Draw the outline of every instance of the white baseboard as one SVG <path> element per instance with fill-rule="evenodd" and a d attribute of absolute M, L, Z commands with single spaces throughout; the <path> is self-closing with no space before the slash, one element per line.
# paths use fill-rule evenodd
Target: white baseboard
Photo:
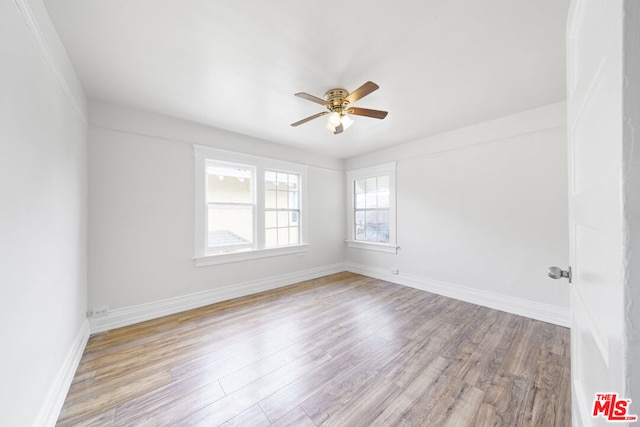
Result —
<path fill-rule="evenodd" d="M 502 311 L 570 328 L 570 309 L 542 303 L 476 289 L 445 282 L 430 279 L 415 275 L 403 274 L 394 275 L 386 270 L 355 263 L 347 262 L 345 264 L 347 271 L 357 273 L 426 291 Z"/>
<path fill-rule="evenodd" d="M 48 393 L 45 401 L 41 408 L 36 423 L 33 425 L 40 426 L 54 426 L 56 423 L 73 379 L 90 335 L 90 330 L 89 323 L 86 319 L 82 324 L 80 329 Z"/>
<path fill-rule="evenodd" d="M 392 275 L 385 270 L 365 265 L 348 262 L 335 264 L 237 284 L 192 294 L 110 311 L 106 315 L 89 318 L 90 333 L 97 333 L 196 308 L 223 301 L 272 289 L 340 272 L 345 270 L 430 292 L 495 309 L 567 327 L 570 327 L 570 317 L 568 309 L 514 297 L 489 292 L 407 274 Z"/>
<path fill-rule="evenodd" d="M 97 333 L 188 310 L 227 300 L 293 284 L 299 282 L 345 271 L 344 263 L 339 263 L 331 265 L 315 268 L 223 287 L 197 293 L 182 296 L 109 311 L 106 315 L 89 318 L 91 334 Z"/>

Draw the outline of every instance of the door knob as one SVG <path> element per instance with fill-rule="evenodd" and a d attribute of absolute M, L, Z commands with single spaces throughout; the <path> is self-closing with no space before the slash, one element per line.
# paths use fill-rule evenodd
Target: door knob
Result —
<path fill-rule="evenodd" d="M 561 268 L 554 266 L 548 268 L 548 275 L 549 277 L 554 279 L 567 278 L 570 284 L 572 281 L 572 271 L 570 266 L 569 265 L 568 270 L 562 270 Z"/>

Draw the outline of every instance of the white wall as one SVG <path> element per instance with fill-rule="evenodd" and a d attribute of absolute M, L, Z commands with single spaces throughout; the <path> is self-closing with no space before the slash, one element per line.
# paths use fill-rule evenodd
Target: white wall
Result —
<path fill-rule="evenodd" d="M 202 293 L 208 296 L 217 290 L 240 284 L 254 283 L 253 289 L 260 288 L 260 281 L 307 271 L 321 271 L 324 267 L 341 269 L 344 258 L 344 192 L 342 162 L 291 148 L 167 117 L 96 103 L 90 103 L 89 157 L 90 184 L 89 195 L 89 308 L 110 306 L 112 320 L 120 311 L 128 309 L 129 317 L 121 323 L 127 323 L 144 310 L 145 304 L 153 312 L 153 304 L 172 299 L 192 302 L 193 298 L 184 298 Z M 213 266 L 194 267 L 194 163 L 192 143 L 301 163 L 309 165 L 309 250 L 306 254 L 280 256 Z M 177 308 L 186 307 L 177 301 Z"/>
<path fill-rule="evenodd" d="M 346 166 L 348 170 L 397 159 L 397 233 L 400 249 L 397 255 L 350 248 L 347 252 L 347 262 L 355 270 L 452 296 L 562 324 L 568 324 L 568 285 L 566 281 L 551 280 L 547 276 L 547 267 L 553 265 L 568 266 L 567 158 L 566 149 L 565 104 L 560 103 L 406 144 L 394 148 L 348 160 Z M 399 268 L 399 276 L 390 276 L 390 268 Z"/>
<path fill-rule="evenodd" d="M 17 0 L 0 3 L 0 334 L 0 412 L 3 426 L 25 426 L 54 423 L 88 335 L 86 316 L 86 100 L 77 79 L 41 2 Z"/>
<path fill-rule="evenodd" d="M 640 82 L 640 2 L 626 0 L 624 4 L 624 60 L 623 71 L 625 79 L 625 88 L 623 99 L 624 126 L 623 131 L 623 168 L 622 175 L 624 230 L 626 236 L 625 249 L 625 316 L 628 344 L 627 365 L 629 398 L 634 402 L 632 414 L 639 414 L 640 390 L 640 310 L 638 306 L 640 302 L 640 153 L 638 146 L 640 138 Z"/>

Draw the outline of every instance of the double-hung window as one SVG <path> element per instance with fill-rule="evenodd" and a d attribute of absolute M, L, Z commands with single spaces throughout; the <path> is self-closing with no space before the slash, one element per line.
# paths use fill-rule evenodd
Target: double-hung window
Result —
<path fill-rule="evenodd" d="M 359 248 L 376 250 L 395 253 L 397 251 L 395 221 L 395 162 L 347 172 L 348 193 L 349 197 L 348 228 L 349 236 L 347 240 L 348 246 Z"/>
<path fill-rule="evenodd" d="M 298 244 L 300 241 L 300 175 L 295 173 L 279 172 L 271 170 L 265 170 L 265 247 L 269 248 L 287 245 Z"/>
<path fill-rule="evenodd" d="M 248 259 L 302 252 L 306 250 L 306 228 L 304 203 L 306 195 L 306 166 L 194 145 L 195 169 L 195 255 L 196 265 L 209 265 Z"/>

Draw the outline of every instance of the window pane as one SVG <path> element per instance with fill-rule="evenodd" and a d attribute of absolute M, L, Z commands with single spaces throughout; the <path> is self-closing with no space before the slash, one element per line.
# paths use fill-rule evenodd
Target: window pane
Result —
<path fill-rule="evenodd" d="M 291 211 L 289 220 L 290 218 L 289 224 L 293 226 L 297 226 L 299 225 L 298 220 L 299 216 L 299 212 L 297 211 Z"/>
<path fill-rule="evenodd" d="M 367 192 L 366 195 L 365 207 L 368 208 L 374 208 L 378 207 L 377 200 L 377 193 L 373 191 L 371 192 Z"/>
<path fill-rule="evenodd" d="M 276 172 L 266 171 L 265 174 L 265 189 L 268 190 L 276 190 Z"/>
<path fill-rule="evenodd" d="M 389 208 L 389 201 L 390 187 L 389 189 L 390 182 L 390 178 L 388 175 L 384 175 L 377 178 L 377 208 Z"/>
<path fill-rule="evenodd" d="M 277 201 L 277 192 L 275 191 L 274 191 L 269 190 L 265 191 L 265 208 L 270 209 L 275 209 L 277 206 L 276 199 Z"/>
<path fill-rule="evenodd" d="M 297 192 L 289 192 L 289 208 L 292 209 L 298 209 L 298 199 L 299 193 Z"/>
<path fill-rule="evenodd" d="M 388 192 L 390 183 L 389 185 L 390 180 L 388 175 L 382 175 L 384 176 L 379 176 L 377 179 L 377 191 L 381 192 L 385 191 Z"/>
<path fill-rule="evenodd" d="M 388 208 L 389 206 L 389 191 L 380 191 L 379 193 L 378 191 L 377 202 L 377 207 L 380 208 Z"/>
<path fill-rule="evenodd" d="M 275 229 L 271 229 L 265 230 L 265 246 L 268 247 L 275 247 L 278 245 L 277 238 L 277 229 L 273 228 Z"/>
<path fill-rule="evenodd" d="M 366 181 L 365 186 L 367 194 L 368 193 L 377 191 L 377 182 L 376 184 L 377 179 L 374 177 L 372 178 L 367 178 Z"/>
<path fill-rule="evenodd" d="M 289 243 L 292 244 L 298 244 L 299 242 L 299 228 L 297 227 L 291 227 L 289 230 Z"/>
<path fill-rule="evenodd" d="M 283 173 L 277 173 L 277 189 L 279 190 L 286 191 L 288 188 L 288 178 L 289 174 Z"/>
<path fill-rule="evenodd" d="M 355 240 L 365 240 L 365 211 L 355 211 L 355 222 L 354 226 L 355 232 Z"/>
<path fill-rule="evenodd" d="M 208 246 L 211 247 L 219 246 L 248 244 L 253 242 L 253 211 L 252 207 L 231 207 L 209 206 L 208 211 Z"/>
<path fill-rule="evenodd" d="M 365 211 L 365 217 L 366 215 L 365 224 L 365 240 L 371 242 L 377 242 L 377 237 L 375 231 L 377 220 L 377 213 L 374 211 Z"/>
<path fill-rule="evenodd" d="M 278 228 L 278 245 L 286 245 L 290 243 L 289 240 L 289 229 L 288 227 L 286 228 Z"/>
<path fill-rule="evenodd" d="M 289 193 L 285 191 L 278 191 L 277 194 L 277 208 L 280 209 L 286 209 L 289 207 L 288 202 L 288 195 Z"/>
<path fill-rule="evenodd" d="M 289 216 L 289 212 L 285 211 L 283 212 L 277 212 L 277 215 L 278 227 L 287 227 L 289 224 L 288 220 Z"/>
<path fill-rule="evenodd" d="M 365 191 L 365 180 L 363 179 L 357 179 L 359 180 L 355 180 L 355 193 L 357 194 L 364 193 Z"/>
<path fill-rule="evenodd" d="M 299 227 L 300 183 L 300 175 L 273 171 L 269 172 L 265 172 L 265 177 L 273 181 L 265 185 L 266 190 L 265 199 L 265 228 L 277 227 L 277 230 L 266 230 L 265 237 L 265 243 L 267 247 L 273 247 L 299 243 L 300 239 L 299 235 L 300 231 Z"/>
<path fill-rule="evenodd" d="M 377 238 L 378 243 L 389 243 L 389 211 L 378 211 Z"/>
<path fill-rule="evenodd" d="M 273 211 L 269 211 L 265 212 L 265 228 L 277 228 L 277 212 Z"/>
<path fill-rule="evenodd" d="M 365 211 L 365 240 L 371 242 L 388 243 L 389 239 L 389 216 L 388 211 Z"/>
<path fill-rule="evenodd" d="M 298 175 L 290 174 L 289 177 L 289 190 L 292 191 L 298 191 L 299 185 L 299 179 Z"/>
<path fill-rule="evenodd" d="M 253 176 L 253 169 L 240 166 L 207 166 L 207 202 L 226 203 L 253 203 L 253 198 L 251 192 L 251 183 Z"/>
<path fill-rule="evenodd" d="M 365 194 L 363 193 L 359 193 L 361 194 L 355 194 L 355 208 L 357 209 L 361 209 L 365 207 Z"/>

